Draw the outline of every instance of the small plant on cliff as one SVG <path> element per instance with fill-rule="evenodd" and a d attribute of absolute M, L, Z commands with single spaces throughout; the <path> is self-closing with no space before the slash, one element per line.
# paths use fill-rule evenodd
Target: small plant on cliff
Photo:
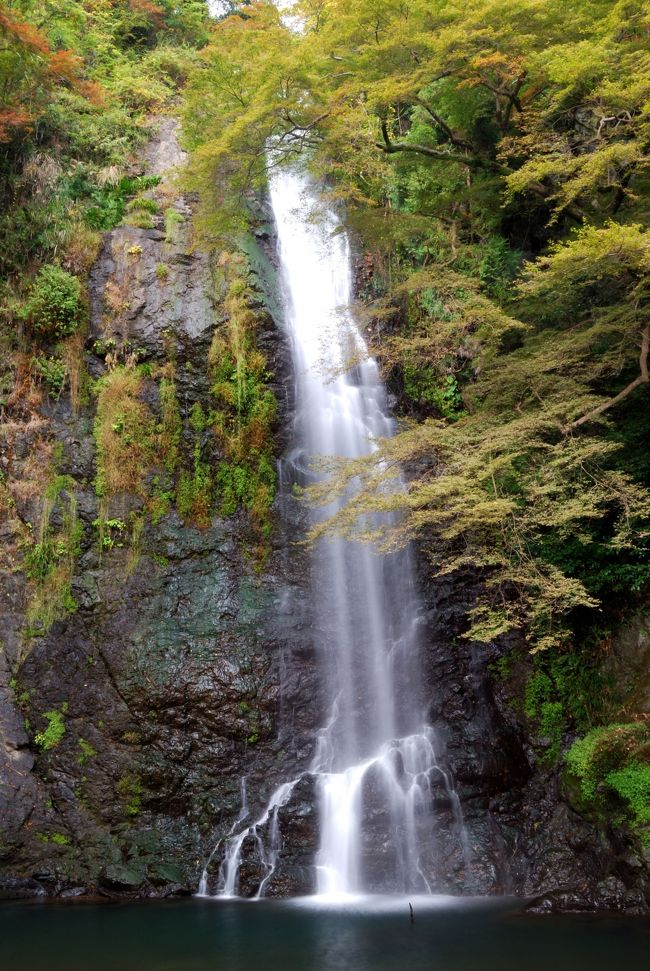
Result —
<path fill-rule="evenodd" d="M 67 375 L 67 370 L 66 363 L 59 356 L 47 356 L 43 354 L 32 357 L 31 364 L 34 372 L 40 377 L 47 389 L 49 394 L 56 396 L 60 394 L 64 386 Z"/>
<path fill-rule="evenodd" d="M 154 426 L 153 417 L 148 407 L 139 397 L 142 386 L 142 379 L 135 369 L 119 365 L 98 381 L 98 400 L 94 431 L 97 449 L 97 472 L 95 484 L 98 495 L 105 498 L 121 493 L 130 492 L 143 498 L 147 496 L 145 476 L 153 461 L 154 453 Z"/>
<path fill-rule="evenodd" d="M 176 242 L 178 235 L 178 230 L 183 222 L 183 216 L 175 209 L 170 207 L 166 210 L 164 215 L 165 227 L 165 241 L 168 245 L 172 245 Z"/>
<path fill-rule="evenodd" d="M 141 809 L 142 805 L 143 786 L 140 778 L 137 773 L 127 773 L 117 782 L 117 790 L 124 802 L 125 811 L 127 815 L 133 817 L 138 815 Z"/>
<path fill-rule="evenodd" d="M 260 315 L 255 308 L 255 296 L 245 258 L 236 254 L 224 254 L 220 262 L 225 272 L 227 288 L 224 306 L 227 316 L 226 324 L 215 331 L 209 353 L 213 395 L 218 405 L 213 417 L 214 432 L 225 453 L 226 460 L 220 464 L 217 474 L 222 515 L 232 515 L 240 506 L 246 510 L 258 542 L 256 553 L 258 563 L 263 561 L 271 528 L 270 512 L 275 493 L 275 472 L 273 466 L 273 429 L 277 414 L 277 403 L 268 383 L 267 359 L 255 344 Z"/>
<path fill-rule="evenodd" d="M 650 725 L 644 722 L 620 723 L 593 729 L 583 738 L 575 742 L 566 756 L 567 778 L 576 780 L 578 785 L 578 799 L 583 808 L 601 814 L 618 811 L 618 821 L 625 817 L 645 842 L 650 842 Z"/>
<path fill-rule="evenodd" d="M 179 478 L 177 490 L 177 506 L 179 514 L 197 528 L 205 529 L 209 527 L 214 487 L 210 468 L 203 458 L 204 437 L 208 427 L 208 419 L 201 405 L 197 402 L 193 406 L 190 413 L 189 423 L 194 435 L 193 467 L 191 472 L 183 471 Z"/>
<path fill-rule="evenodd" d="M 126 523 L 119 519 L 105 519 L 99 518 L 93 521 L 93 526 L 97 529 L 99 541 L 100 549 L 105 550 L 110 550 L 116 547 L 120 547 L 124 545 L 122 538 L 124 530 L 126 529 Z"/>
<path fill-rule="evenodd" d="M 35 744 L 39 746 L 43 751 L 48 751 L 56 747 L 61 741 L 66 732 L 64 717 L 68 709 L 67 703 L 63 703 L 60 710 L 53 710 L 45 712 L 43 716 L 46 720 L 47 724 L 43 731 L 37 733 L 34 738 Z"/>
<path fill-rule="evenodd" d="M 70 476 L 56 475 L 50 483 L 45 492 L 37 541 L 25 552 L 24 563 L 25 574 L 32 583 L 32 596 L 26 612 L 29 633 L 33 635 L 45 634 L 54 622 L 77 610 L 77 604 L 71 592 L 71 584 L 74 573 L 76 559 L 79 554 L 82 534 L 82 527 L 78 520 L 76 499 L 74 493 L 74 482 Z M 61 527 L 55 530 L 51 527 L 52 514 L 57 505 L 61 511 Z"/>
<path fill-rule="evenodd" d="M 80 736 L 78 742 L 80 753 L 77 762 L 82 766 L 97 755 L 97 752 L 89 742 Z"/>
<path fill-rule="evenodd" d="M 82 317 L 83 310 L 80 280 L 55 264 L 47 264 L 41 268 L 32 285 L 20 313 L 21 317 L 26 320 L 34 331 L 49 338 L 60 338 L 67 337 L 75 331 Z"/>
<path fill-rule="evenodd" d="M 172 475 L 176 472 L 179 460 L 179 448 L 182 435 L 182 421 L 178 399 L 174 364 L 168 363 L 163 370 L 159 386 L 159 391 L 161 411 L 161 418 L 158 429 L 159 446 L 161 451 L 166 471 Z"/>

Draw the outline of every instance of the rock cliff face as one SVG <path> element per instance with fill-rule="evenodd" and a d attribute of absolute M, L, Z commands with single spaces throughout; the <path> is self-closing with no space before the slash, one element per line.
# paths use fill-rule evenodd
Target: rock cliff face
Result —
<path fill-rule="evenodd" d="M 106 892 L 153 894 L 195 891 L 203 864 L 222 830 L 238 812 L 241 776 L 247 775 L 252 806 L 299 764 L 304 765 L 319 712 L 305 591 L 307 572 L 302 551 L 290 545 L 279 523 L 261 573 L 247 554 L 249 535 L 245 517 L 215 518 L 207 530 L 184 526 L 173 511 L 153 523 L 149 516 L 135 546 L 130 537 L 99 550 L 96 523 L 100 514 L 94 482 L 96 467 L 92 402 L 74 414 L 66 397 L 42 405 L 40 419 L 19 417 L 3 426 L 2 459 L 7 493 L 0 605 L 2 628 L 0 725 L 1 793 L 0 884 L 8 894 Z M 140 361 L 163 364 L 173 347 L 178 396 L 184 425 L 196 401 L 209 408 L 208 348 L 214 328 L 223 326 L 220 285 L 207 257 L 192 250 L 188 200 L 174 201 L 173 240 L 157 218 L 151 230 L 124 225 L 107 234 L 90 282 L 89 368 L 94 378 L 105 372 L 105 347 L 136 349 Z M 42 481 L 33 465 L 49 466 L 56 450 L 56 473 L 71 477 L 82 536 L 71 589 L 78 610 L 56 621 L 44 636 L 30 636 L 26 622 L 33 587 L 17 569 L 25 533 L 37 530 L 43 513 Z M 274 361 L 280 429 L 291 422 L 284 339 L 267 313 L 257 339 Z M 147 151 L 147 174 L 162 174 L 180 158 L 172 121 L 165 121 Z M 102 514 L 107 522 L 125 523 L 141 499 L 119 495 Z M 34 742 L 53 712 L 64 733 L 55 745 Z M 154 412 L 159 408 L 154 381 L 144 379 L 142 395 Z"/>
<path fill-rule="evenodd" d="M 245 776 L 251 819 L 260 815 L 272 790 L 282 782 L 301 777 L 278 817 L 285 851 L 266 891 L 272 896 L 313 890 L 313 859 L 318 840 L 314 778 L 306 771 L 323 714 L 308 598 L 308 566 L 305 552 L 293 542 L 304 528 L 303 513 L 289 491 L 280 489 L 268 558 L 260 571 L 247 553 L 250 535 L 245 516 L 212 517 L 209 527 L 197 530 L 168 509 L 146 517 L 138 536 L 123 537 L 125 526 L 109 527 L 108 542 L 98 543 L 97 521 L 126 524 L 143 503 L 140 496 L 119 495 L 102 508 L 96 491 L 95 405 L 89 400 L 74 410 L 67 396 L 18 413 L 1 430 L 3 526 L 0 589 L 0 896 L 51 894 L 163 895 L 195 892 L 206 858 L 240 813 L 241 779 Z M 431 846 L 439 861 L 438 892 L 517 893 L 533 897 L 538 908 L 648 910 L 650 879 L 639 847 L 620 831 L 598 829 L 569 806 L 557 774 L 540 764 L 524 723 L 494 671 L 501 649 L 476 649 L 459 637 L 477 582 L 470 576 L 432 583 L 422 570 L 426 614 L 424 664 L 430 708 L 444 763 L 455 779 L 468 831 L 469 864 L 463 856 L 445 788 L 436 793 Z M 97 379 L 106 371 L 106 353 L 134 353 L 143 364 L 163 365 L 173 357 L 182 425 L 181 448 L 192 449 L 188 426 L 193 405 L 211 408 L 207 353 L 215 328 L 224 327 L 223 282 L 208 257 L 192 249 L 189 199 L 171 199 L 166 172 L 182 159 L 171 120 L 165 120 L 145 153 L 146 173 L 166 176 L 156 192 L 176 215 L 147 229 L 124 225 L 107 234 L 90 282 L 90 332 L 86 347 L 89 373 Z M 54 466 L 76 504 L 80 536 L 70 593 L 78 609 L 60 614 L 44 635 L 29 629 L 34 584 L 16 566 L 47 511 L 56 527 L 65 515 L 65 504 L 45 510 L 45 470 Z M 280 406 L 276 453 L 281 455 L 292 420 L 292 379 L 283 331 L 264 313 L 257 340 L 272 363 L 272 383 Z M 642 622 L 621 644 L 611 661 L 621 679 L 633 671 L 647 638 Z M 253 893 L 265 871 L 253 838 L 242 846 L 241 892 Z M 155 415 L 161 411 L 159 386 L 144 372 L 141 395 Z M 369 860 L 389 847 L 379 817 L 370 828 Z M 250 251 L 264 290 L 264 249 L 251 242 Z M 210 872 L 210 888 L 216 884 L 218 853 Z"/>
<path fill-rule="evenodd" d="M 635 914 L 647 913 L 650 906 L 650 878 L 648 854 L 631 834 L 610 825 L 597 825 L 577 812 L 558 769 L 545 764 L 542 757 L 547 740 L 534 736 L 521 712 L 522 685 L 530 672 L 525 645 L 507 644 L 519 654 L 521 669 L 508 684 L 497 673 L 506 645 L 472 645 L 460 637 L 467 623 L 464 614 L 479 592 L 471 575 L 422 585 L 428 591 L 429 621 L 428 680 L 432 690 L 431 722 L 445 743 L 445 758 L 456 781 L 469 835 L 473 861 L 469 873 L 464 872 L 450 840 L 443 841 L 452 879 L 448 889 L 457 892 L 463 884 L 477 893 L 511 892 L 531 899 L 532 910 L 620 910 Z M 629 675 L 633 669 L 623 650 L 612 652 Z M 634 665 L 638 663 L 638 652 L 633 650 Z"/>

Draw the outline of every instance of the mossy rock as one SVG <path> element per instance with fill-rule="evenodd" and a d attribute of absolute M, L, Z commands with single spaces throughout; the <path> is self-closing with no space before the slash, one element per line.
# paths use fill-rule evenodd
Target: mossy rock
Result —
<path fill-rule="evenodd" d="M 111 864 L 105 870 L 105 875 L 104 882 L 116 887 L 131 888 L 137 888 L 142 886 L 145 882 L 146 876 L 143 870 L 132 864 Z"/>

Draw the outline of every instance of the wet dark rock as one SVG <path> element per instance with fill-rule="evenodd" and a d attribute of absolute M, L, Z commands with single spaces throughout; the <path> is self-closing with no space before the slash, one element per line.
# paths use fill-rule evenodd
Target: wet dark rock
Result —
<path fill-rule="evenodd" d="M 479 594 L 478 581 L 470 573 L 429 582 L 423 577 L 427 614 L 425 677 L 431 699 L 430 717 L 437 734 L 439 753 L 461 801 L 468 838 L 468 866 L 461 868 L 461 889 L 477 893 L 513 893 L 534 899 L 530 906 L 536 913 L 551 910 L 615 910 L 632 913 L 647 913 L 650 908 L 650 873 L 638 840 L 624 829 L 613 830 L 581 815 L 570 805 L 570 794 L 560 780 L 560 769 L 547 769 L 540 759 L 544 740 L 531 736 L 529 727 L 517 712 L 516 697 L 521 698 L 529 667 L 523 669 L 521 683 L 509 686 L 519 693 L 512 695 L 490 667 L 506 648 L 526 658 L 526 644 L 474 645 L 462 638 L 467 622 L 464 615 Z M 438 842 L 439 870 L 450 876 L 438 882 L 450 892 L 458 859 L 447 794 L 434 778 L 432 784 Z M 645 648 L 644 622 L 640 620 L 627 639 L 623 638 L 614 665 L 627 655 L 634 672 L 639 662 L 630 642 Z"/>
<path fill-rule="evenodd" d="M 23 878 L 6 876 L 0 876 L 0 900 L 7 899 L 29 899 L 41 897 L 47 894 L 46 888 L 36 880 L 32 878 Z"/>

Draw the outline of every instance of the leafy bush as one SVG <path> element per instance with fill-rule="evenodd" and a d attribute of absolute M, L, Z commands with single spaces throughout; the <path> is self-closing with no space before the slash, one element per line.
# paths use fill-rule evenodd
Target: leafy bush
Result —
<path fill-rule="evenodd" d="M 171 87 L 178 87 L 183 85 L 197 66 L 197 59 L 195 51 L 186 47 L 160 46 L 146 54 L 142 60 L 142 68 L 146 75 L 163 78 L 165 84 Z"/>
<path fill-rule="evenodd" d="M 463 403 L 456 375 L 449 373 L 440 376 L 432 365 L 413 365 L 405 363 L 402 368 L 402 377 L 405 393 L 410 400 L 420 405 L 424 404 L 434 408 L 443 418 L 454 419 L 461 417 L 463 413 Z"/>
<path fill-rule="evenodd" d="M 26 301 L 21 309 L 21 315 L 37 333 L 52 338 L 62 338 L 71 335 L 79 325 L 83 310 L 80 281 L 74 276 L 55 264 L 46 264 L 39 271 L 31 287 Z"/>
<path fill-rule="evenodd" d="M 627 805 L 634 818 L 634 822 L 640 826 L 650 823 L 650 765 L 637 762 L 631 762 L 622 769 L 612 772 L 607 777 L 607 783 Z"/>
<path fill-rule="evenodd" d="M 603 812 L 617 806 L 622 806 L 624 814 L 636 829 L 650 824 L 650 726 L 642 721 L 609 725 L 594 729 L 583 738 L 575 742 L 565 757 L 569 777 L 575 777 L 579 786 L 579 796 L 585 808 Z M 650 839 L 650 833 L 642 834 L 645 839 Z"/>
<path fill-rule="evenodd" d="M 126 211 L 128 198 L 135 193 L 140 193 L 159 184 L 160 178 L 156 176 L 142 176 L 133 178 L 123 177 L 114 183 L 108 183 L 103 186 L 99 186 L 88 177 L 77 184 L 76 191 L 79 198 L 85 198 L 91 203 L 85 212 L 84 218 L 90 227 L 97 230 L 110 230 L 122 220 Z"/>
<path fill-rule="evenodd" d="M 52 356 L 39 355 L 32 358 L 32 365 L 33 369 L 43 381 L 47 388 L 49 393 L 56 395 L 60 393 L 65 383 L 67 372 L 66 364 L 60 357 Z"/>

